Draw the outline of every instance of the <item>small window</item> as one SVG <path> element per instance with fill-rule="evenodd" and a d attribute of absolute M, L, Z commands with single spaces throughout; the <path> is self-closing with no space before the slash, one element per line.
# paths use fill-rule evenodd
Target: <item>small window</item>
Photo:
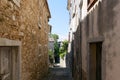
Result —
<path fill-rule="evenodd" d="M 93 5 L 99 0 L 88 0 L 88 10 L 92 9 L 90 8 L 93 7 Z"/>
<path fill-rule="evenodd" d="M 39 17 L 38 20 L 38 28 L 41 29 L 41 17 Z"/>
<path fill-rule="evenodd" d="M 42 54 L 42 47 L 40 43 L 38 46 L 38 57 L 41 57 L 42 56 L 41 52 Z"/>
<path fill-rule="evenodd" d="M 20 7 L 20 0 L 13 0 L 14 3 L 19 7 Z"/>

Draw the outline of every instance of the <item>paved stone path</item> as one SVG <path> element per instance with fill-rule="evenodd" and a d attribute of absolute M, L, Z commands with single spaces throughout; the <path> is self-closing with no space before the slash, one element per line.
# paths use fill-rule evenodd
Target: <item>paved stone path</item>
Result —
<path fill-rule="evenodd" d="M 55 68 L 50 68 L 50 74 L 49 74 L 47 79 L 44 80 L 72 80 L 71 74 L 69 69 L 68 68 L 54 67 Z"/>

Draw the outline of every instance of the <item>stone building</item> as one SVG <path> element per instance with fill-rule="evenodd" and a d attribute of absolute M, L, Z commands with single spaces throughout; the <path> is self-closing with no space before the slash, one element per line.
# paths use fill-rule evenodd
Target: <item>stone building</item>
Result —
<path fill-rule="evenodd" d="M 49 35 L 49 46 L 48 44 L 49 50 L 49 66 L 52 67 L 53 67 L 54 61 L 55 63 L 54 58 L 54 45 L 55 41 L 53 37 L 52 36 L 52 32 L 51 34 L 52 28 L 52 26 L 49 27 L 51 27 Z"/>
<path fill-rule="evenodd" d="M 53 53 L 54 51 L 54 44 L 55 40 L 54 39 L 51 35 L 52 35 L 51 30 L 52 32 L 52 27 L 53 26 L 49 25 L 50 27 L 49 31 L 50 29 L 49 33 L 50 31 L 49 36 L 49 43 L 48 47 L 49 45 L 49 51 L 50 49 Z"/>
<path fill-rule="evenodd" d="M 119 77 L 120 72 L 119 65 L 120 67 L 119 61 L 120 63 L 120 48 L 119 50 L 120 44 L 120 39 L 119 33 L 120 27 L 120 1 L 118 0 L 112 1 L 114 0 L 68 0 L 68 9 L 70 13 L 70 34 L 69 53 L 73 54 L 72 55 L 72 62 L 71 60 L 72 64 L 73 62 L 72 69 L 74 80 L 119 80 L 120 76 Z M 77 11 L 79 11 L 79 17 L 75 17 L 78 15 Z M 76 18 L 78 19 L 73 19 Z"/>
<path fill-rule="evenodd" d="M 48 67 L 48 35 L 49 29 L 48 22 L 50 17 L 51 17 L 48 5 L 47 0 L 0 0 L 0 78 L 3 78 L 0 80 L 38 80 L 36 79 L 42 80 L 41 78 L 47 73 Z"/>

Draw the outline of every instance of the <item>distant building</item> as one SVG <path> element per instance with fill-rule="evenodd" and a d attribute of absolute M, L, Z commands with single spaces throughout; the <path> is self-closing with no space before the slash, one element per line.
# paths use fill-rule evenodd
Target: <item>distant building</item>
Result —
<path fill-rule="evenodd" d="M 49 50 L 53 51 L 54 53 L 54 42 L 55 42 L 53 38 L 49 38 Z"/>
<path fill-rule="evenodd" d="M 55 40 L 54 39 L 51 35 L 52 27 L 53 26 L 49 25 L 49 43 L 48 47 L 49 45 L 49 50 L 52 50 L 54 53 L 54 44 Z"/>

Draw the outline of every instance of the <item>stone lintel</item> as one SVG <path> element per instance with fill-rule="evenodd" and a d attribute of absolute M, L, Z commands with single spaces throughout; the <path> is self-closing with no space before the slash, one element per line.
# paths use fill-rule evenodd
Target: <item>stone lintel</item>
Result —
<path fill-rule="evenodd" d="M 21 46 L 21 42 L 16 40 L 12 40 L 4 38 L 0 38 L 0 46 Z"/>
<path fill-rule="evenodd" d="M 99 36 L 101 37 L 90 38 L 88 39 L 88 43 L 101 42 L 105 41 L 104 40 L 104 37 Z"/>

